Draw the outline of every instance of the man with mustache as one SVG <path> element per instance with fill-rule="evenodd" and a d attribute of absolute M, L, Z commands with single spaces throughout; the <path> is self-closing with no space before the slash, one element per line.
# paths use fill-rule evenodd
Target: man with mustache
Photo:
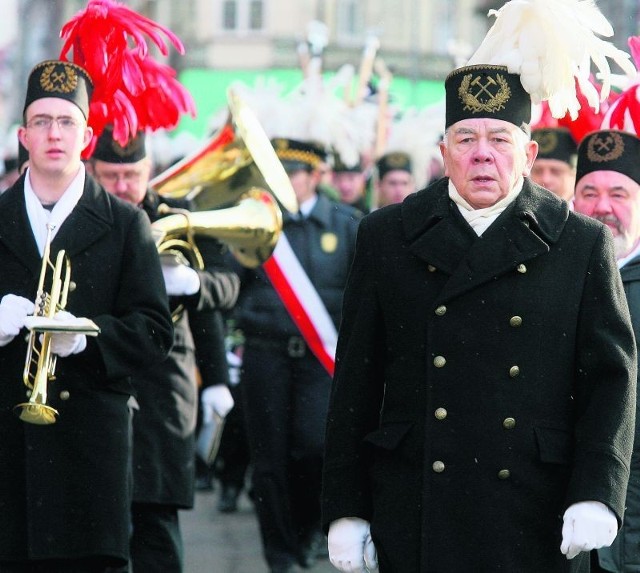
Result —
<path fill-rule="evenodd" d="M 637 160 L 640 155 L 640 139 L 633 134 L 614 130 L 602 130 L 589 134 L 582 142 L 578 150 L 577 179 L 575 194 L 575 211 L 591 217 L 607 225 L 614 237 L 617 264 L 620 271 L 637 341 L 640 334 L 640 165 Z M 598 549 L 599 563 L 592 564 L 592 571 L 640 571 L 637 549 L 640 538 L 640 466 L 639 449 L 636 445 L 631 460 L 631 473 L 626 500 L 626 511 L 623 525 L 612 547 Z M 637 425 L 634 444 L 640 444 Z M 595 551 L 593 557 L 597 561 Z"/>

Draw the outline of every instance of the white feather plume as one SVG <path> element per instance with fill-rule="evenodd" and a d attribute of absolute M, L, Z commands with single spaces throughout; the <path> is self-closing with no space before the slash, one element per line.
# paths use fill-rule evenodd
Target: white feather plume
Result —
<path fill-rule="evenodd" d="M 491 10 L 488 16 L 496 16 L 496 20 L 480 46 L 467 64 L 505 65 L 511 73 L 520 74 L 523 87 L 530 95 L 534 104 L 547 100 L 553 117 L 562 118 L 569 112 L 573 120 L 577 117 L 580 106 L 576 94 L 575 82 L 577 81 L 590 106 L 597 111 L 600 103 L 608 97 L 611 85 L 610 80 L 611 73 L 608 58 L 617 63 L 627 75 L 635 76 L 636 72 L 628 54 L 598 36 L 609 37 L 613 35 L 613 28 L 592 0 L 511 0 L 497 11 Z M 600 95 L 588 80 L 592 60 L 603 83 Z"/>
<path fill-rule="evenodd" d="M 330 80 L 324 80 L 318 67 L 314 65 L 312 60 L 306 76 L 300 84 L 286 92 L 281 84 L 259 77 L 253 87 L 239 82 L 234 84 L 234 88 L 254 113 L 269 138 L 285 138 L 315 143 L 328 152 L 338 153 L 343 163 L 349 166 L 357 165 L 362 154 L 371 150 L 375 140 L 375 123 L 377 119 L 377 107 L 372 104 L 365 102 L 357 106 L 350 106 L 344 98 L 345 89 L 354 76 L 353 65 L 344 65 Z"/>
<path fill-rule="evenodd" d="M 394 118 L 389 128 L 389 135 L 385 149 L 385 153 L 401 151 L 407 153 L 411 158 L 413 175 L 418 189 L 424 187 L 429 177 L 429 168 L 433 160 L 441 161 L 441 155 L 439 150 L 438 143 L 444 131 L 445 117 L 445 104 L 441 102 L 420 109 L 410 108 Z"/>

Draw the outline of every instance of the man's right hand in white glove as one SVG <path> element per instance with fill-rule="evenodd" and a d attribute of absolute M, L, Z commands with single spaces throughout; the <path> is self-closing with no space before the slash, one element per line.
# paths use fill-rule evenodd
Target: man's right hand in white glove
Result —
<path fill-rule="evenodd" d="M 200 289 L 200 278 L 197 272 L 191 267 L 184 265 L 172 265 L 162 264 L 162 271 L 165 282 L 166 289 L 168 296 L 186 296 L 196 294 Z"/>
<path fill-rule="evenodd" d="M 33 302 L 23 297 L 11 294 L 6 294 L 0 302 L 0 346 L 6 346 L 17 335 L 24 326 L 26 317 L 33 314 L 35 307 Z"/>
<path fill-rule="evenodd" d="M 336 520 L 330 524 L 328 535 L 328 546 L 330 563 L 337 569 L 345 573 L 365 573 L 377 570 L 377 553 L 370 534 L 370 524 L 361 518 L 350 517 Z"/>

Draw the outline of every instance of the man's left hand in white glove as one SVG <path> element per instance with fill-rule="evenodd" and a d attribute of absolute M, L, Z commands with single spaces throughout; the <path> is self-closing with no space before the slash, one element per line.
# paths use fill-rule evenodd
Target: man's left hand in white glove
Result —
<path fill-rule="evenodd" d="M 376 549 L 372 541 L 370 533 L 370 524 L 365 520 L 355 517 L 336 519 L 330 525 L 328 533 L 328 542 L 329 558 L 332 565 L 340 571 L 347 573 L 364 573 L 377 571 L 378 566 Z"/>
<path fill-rule="evenodd" d="M 234 406 L 234 401 L 228 387 L 223 384 L 218 384 L 204 389 L 201 396 L 201 400 L 203 412 L 203 424 L 207 424 L 212 422 L 215 413 L 224 418 Z"/>
<path fill-rule="evenodd" d="M 51 341 L 50 346 L 51 352 L 61 357 L 66 357 L 72 354 L 77 354 L 85 350 L 87 344 L 87 340 L 85 334 L 73 333 L 55 333 L 51 335 Z M 63 321 L 76 319 L 74 315 L 66 311 L 59 311 L 54 315 L 54 319 Z"/>
<path fill-rule="evenodd" d="M 561 552 L 566 555 L 567 559 L 572 559 L 581 552 L 608 546 L 612 544 L 616 536 L 618 528 L 617 518 L 610 508 L 598 501 L 584 501 L 572 505 L 565 511 L 562 532 Z"/>
<path fill-rule="evenodd" d="M 162 271 L 165 282 L 167 294 L 170 296 L 186 296 L 196 294 L 200 288 L 200 278 L 197 272 L 192 268 L 186 265 L 176 265 L 162 264 Z"/>

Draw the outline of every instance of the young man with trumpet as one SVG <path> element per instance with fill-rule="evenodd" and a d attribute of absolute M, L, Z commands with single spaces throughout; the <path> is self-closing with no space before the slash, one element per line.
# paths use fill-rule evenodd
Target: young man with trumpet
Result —
<path fill-rule="evenodd" d="M 0 572 L 97 573 L 125 571 L 129 557 L 131 420 L 128 402 L 132 393 L 131 374 L 164 358 L 172 342 L 172 325 L 160 266 L 148 219 L 140 211 L 109 195 L 85 171 L 80 155 L 93 136 L 87 121 L 93 85 L 84 68 L 66 61 L 50 60 L 36 65 L 29 76 L 19 140 L 29 153 L 29 166 L 25 174 L 0 197 L 0 379 L 3 388 L 0 394 L 0 460 Z M 71 331 L 49 334 L 49 344 L 40 348 L 58 360 L 54 378 L 48 381 L 48 405 L 59 413 L 53 424 L 40 426 L 23 422 L 12 411 L 30 393 L 21 379 L 28 349 L 23 326 L 34 309 L 37 288 L 47 248 L 53 259 L 63 248 L 70 260 L 72 280 L 65 311 L 55 315 L 72 324 L 76 316 L 90 318 L 100 330 L 95 338 Z"/>
<path fill-rule="evenodd" d="M 195 437 L 198 402 L 197 365 L 203 390 L 201 395 L 203 418 L 212 418 L 215 413 L 223 419 L 235 404 L 229 390 L 222 311 L 235 305 L 239 289 L 239 277 L 224 265 L 223 244 L 213 239 L 196 236 L 196 247 L 202 254 L 206 268 L 198 269 L 182 264 L 172 264 L 168 256 L 162 267 L 166 289 L 174 315 L 174 344 L 167 358 L 139 371 L 132 379 L 137 403 L 133 418 L 133 483 L 131 561 L 135 571 L 146 573 L 181 573 L 183 563 L 183 550 L 177 510 L 193 508 L 194 502 L 195 462 Z M 162 217 L 160 205 L 183 210 L 190 206 L 187 200 L 164 198 L 148 186 L 152 165 L 146 150 L 146 136 L 141 131 L 123 147 L 113 137 L 111 130 L 105 130 L 98 140 L 90 162 L 92 173 L 109 193 L 119 197 L 145 213 L 152 222 Z M 180 253 L 192 258 L 192 254 L 184 250 Z"/>

